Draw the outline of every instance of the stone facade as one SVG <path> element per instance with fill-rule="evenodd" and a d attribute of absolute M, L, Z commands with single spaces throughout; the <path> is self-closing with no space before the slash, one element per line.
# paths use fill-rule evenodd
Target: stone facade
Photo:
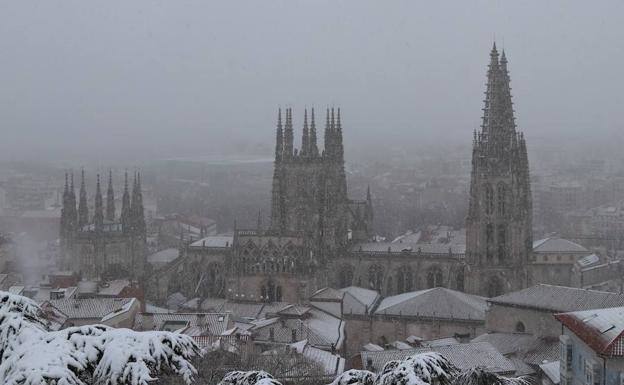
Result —
<path fill-rule="evenodd" d="M 143 278 L 146 272 L 146 228 L 143 210 L 140 175 L 136 174 L 131 197 L 128 185 L 128 179 L 126 174 L 120 219 L 115 218 L 114 195 L 112 184 L 112 175 L 109 176 L 106 213 L 104 209 L 99 174 L 97 180 L 93 217 L 89 218 L 86 189 L 83 170 L 81 179 L 80 196 L 77 210 L 73 174 L 70 182 L 66 179 L 60 225 L 61 257 L 59 263 L 61 270 L 73 270 L 85 279 Z"/>

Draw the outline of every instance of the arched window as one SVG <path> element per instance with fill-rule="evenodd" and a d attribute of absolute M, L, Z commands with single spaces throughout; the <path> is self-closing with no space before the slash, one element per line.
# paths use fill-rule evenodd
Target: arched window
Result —
<path fill-rule="evenodd" d="M 491 262 L 493 255 L 494 230 L 493 225 L 489 222 L 486 226 L 486 257 L 488 262 Z"/>
<path fill-rule="evenodd" d="M 387 280 L 387 295 L 392 295 L 394 294 L 393 291 L 394 288 L 393 287 L 392 276 L 389 276 Z"/>
<path fill-rule="evenodd" d="M 276 292 L 275 299 L 277 302 L 281 302 L 282 300 L 282 288 L 281 286 L 277 286 L 276 288 Z"/>
<path fill-rule="evenodd" d="M 397 281 L 396 284 L 397 294 L 399 294 L 411 291 L 413 288 L 413 280 L 412 271 L 410 266 L 401 266 L 397 271 L 396 277 Z"/>
<path fill-rule="evenodd" d="M 501 262 L 505 260 L 507 247 L 507 232 L 505 229 L 505 225 L 501 224 L 499 225 L 498 226 L 498 260 Z"/>
<path fill-rule="evenodd" d="M 501 182 L 502 183 L 499 183 L 497 188 L 498 214 L 502 216 L 505 215 L 506 209 L 506 198 L 507 200 L 506 188 L 505 184 Z"/>
<path fill-rule="evenodd" d="M 494 194 L 492 186 L 488 183 L 485 187 L 485 204 L 486 214 L 492 214 L 494 206 Z"/>
<path fill-rule="evenodd" d="M 347 287 L 352 285 L 354 273 L 352 267 L 348 265 L 344 265 L 340 268 L 338 276 L 338 286 L 341 288 Z"/>
<path fill-rule="evenodd" d="M 463 269 L 457 273 L 456 282 L 456 286 L 458 291 L 464 291 L 464 273 Z"/>
<path fill-rule="evenodd" d="M 376 290 L 381 291 L 382 287 L 383 277 L 383 269 L 381 266 L 377 265 L 372 265 L 369 269 L 368 275 L 369 281 L 369 287 L 372 289 Z"/>
<path fill-rule="evenodd" d="M 442 271 L 439 267 L 435 266 L 435 267 L 430 268 L 427 274 L 427 280 L 428 288 L 432 288 L 436 287 L 443 286 L 443 276 Z"/>
<path fill-rule="evenodd" d="M 486 292 L 487 296 L 491 298 L 494 297 L 501 295 L 503 292 L 503 286 L 501 281 L 498 277 L 494 276 L 492 276 L 488 281 L 487 285 L 486 286 Z"/>
<path fill-rule="evenodd" d="M 515 330 L 517 332 L 524 333 L 526 330 L 525 326 L 523 322 L 520 321 L 516 323 Z"/>

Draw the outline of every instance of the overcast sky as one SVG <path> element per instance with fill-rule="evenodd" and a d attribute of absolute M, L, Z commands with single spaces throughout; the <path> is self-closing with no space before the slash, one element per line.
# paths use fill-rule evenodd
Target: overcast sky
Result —
<path fill-rule="evenodd" d="M 68 154 L 114 154 L 138 150 L 161 156 L 208 153 L 244 142 L 272 144 L 277 106 L 293 106 L 296 124 L 301 123 L 303 106 L 341 105 L 348 145 L 373 143 L 413 145 L 424 140 L 443 141 L 449 137 L 469 141 L 480 119 L 488 54 L 494 37 L 508 55 L 518 125 L 530 142 L 553 133 L 576 135 L 583 131 L 598 135 L 623 131 L 624 81 L 624 1 L 388 1 L 370 0 L 157 1 L 153 0 L 61 1 L 0 1 L 0 158 Z"/>

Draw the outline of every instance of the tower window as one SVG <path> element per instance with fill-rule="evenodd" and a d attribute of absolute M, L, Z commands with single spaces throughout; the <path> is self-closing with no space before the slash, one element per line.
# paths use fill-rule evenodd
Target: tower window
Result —
<path fill-rule="evenodd" d="M 492 214 L 494 207 L 494 193 L 491 185 L 490 184 L 486 184 L 485 189 L 485 202 L 486 214 Z"/>
<path fill-rule="evenodd" d="M 486 257 L 489 263 L 490 260 L 491 262 L 492 256 L 492 246 L 494 238 L 493 229 L 493 225 L 491 224 L 487 224 L 486 227 Z"/>
<path fill-rule="evenodd" d="M 498 186 L 498 214 L 501 215 L 505 215 L 506 211 L 506 187 L 504 183 L 500 183 Z"/>
<path fill-rule="evenodd" d="M 499 261 L 501 261 L 505 260 L 506 254 L 506 231 L 505 226 L 501 224 L 498 228 L 498 255 Z"/>

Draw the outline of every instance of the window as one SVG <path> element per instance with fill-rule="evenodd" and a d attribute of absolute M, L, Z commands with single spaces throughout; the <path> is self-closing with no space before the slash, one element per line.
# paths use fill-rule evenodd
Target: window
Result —
<path fill-rule="evenodd" d="M 498 225 L 498 257 L 499 261 L 504 261 L 506 258 L 506 229 L 504 225 L 500 224 L 501 225 Z"/>
<path fill-rule="evenodd" d="M 272 341 L 274 340 L 274 328 L 270 328 L 269 331 L 269 340 Z"/>
<path fill-rule="evenodd" d="M 434 267 L 430 268 L 427 274 L 427 280 L 428 288 L 432 288 L 436 287 L 443 286 L 443 276 L 442 272 L 440 268 L 436 266 L 437 267 Z"/>
<path fill-rule="evenodd" d="M 297 331 L 296 329 L 292 329 L 291 332 L 291 341 L 294 342 L 292 343 L 297 342 Z"/>
<path fill-rule="evenodd" d="M 492 257 L 492 251 L 494 234 L 493 225 L 490 223 L 486 225 L 486 257 L 489 263 L 491 261 Z"/>
<path fill-rule="evenodd" d="M 486 214 L 492 214 L 494 206 L 494 193 L 492 188 L 490 184 L 486 184 L 485 189 L 485 204 Z"/>
<path fill-rule="evenodd" d="M 519 321 L 520 322 L 517 322 L 515 327 L 515 331 L 520 333 L 524 333 L 526 330 L 525 326 L 523 322 Z"/>
<path fill-rule="evenodd" d="M 506 211 L 506 187 L 504 183 L 500 183 L 499 182 L 497 196 L 498 194 L 498 214 L 502 216 L 503 215 L 505 215 Z"/>

